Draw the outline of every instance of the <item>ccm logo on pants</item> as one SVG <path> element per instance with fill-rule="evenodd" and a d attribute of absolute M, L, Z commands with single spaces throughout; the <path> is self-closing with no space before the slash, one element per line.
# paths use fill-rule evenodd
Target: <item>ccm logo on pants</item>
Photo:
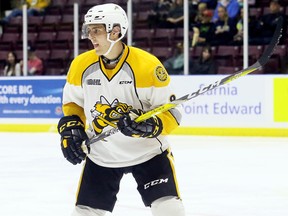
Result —
<path fill-rule="evenodd" d="M 144 185 L 144 189 L 148 189 L 150 187 L 163 183 L 167 183 L 168 182 L 168 178 L 164 179 L 160 179 L 154 180 Z"/>

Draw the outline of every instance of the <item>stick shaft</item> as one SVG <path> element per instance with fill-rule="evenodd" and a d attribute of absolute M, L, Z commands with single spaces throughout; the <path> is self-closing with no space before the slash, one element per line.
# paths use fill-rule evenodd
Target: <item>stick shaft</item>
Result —
<path fill-rule="evenodd" d="M 202 94 L 213 89 L 217 88 L 217 87 L 231 82 L 239 78 L 251 73 L 264 66 L 268 61 L 273 52 L 277 45 L 281 36 L 283 24 L 283 18 L 278 18 L 277 26 L 272 39 L 269 45 L 257 62 L 247 68 L 234 73 L 215 82 L 206 86 L 202 87 L 195 91 L 191 93 L 185 95 L 180 98 L 149 111 L 140 116 L 135 119 L 136 122 L 141 122 L 152 117 L 153 116 L 164 112 L 176 107 L 177 106 Z M 108 137 L 120 131 L 115 127 L 97 136 L 93 137 L 89 140 L 86 140 L 85 144 L 90 145 L 93 143 Z"/>

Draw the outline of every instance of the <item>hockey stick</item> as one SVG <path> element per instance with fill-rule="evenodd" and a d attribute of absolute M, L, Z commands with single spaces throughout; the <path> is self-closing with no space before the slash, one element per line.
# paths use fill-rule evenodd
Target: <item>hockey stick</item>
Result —
<path fill-rule="evenodd" d="M 219 86 L 232 82 L 232 81 L 248 74 L 264 66 L 268 61 L 273 52 L 277 45 L 281 36 L 283 22 L 283 18 L 279 17 L 276 28 L 271 41 L 269 45 L 257 62 L 250 66 L 246 68 L 215 82 L 199 89 L 196 91 L 189 94 L 185 95 L 180 98 L 149 111 L 140 116 L 135 119 L 135 122 L 140 122 L 144 121 L 149 118 L 160 113 L 167 111 L 181 104 L 198 96 Z M 119 131 L 118 128 L 113 128 L 106 131 L 101 134 L 90 139 L 85 141 L 85 145 L 90 145 L 93 143 L 103 139 L 116 133 Z"/>

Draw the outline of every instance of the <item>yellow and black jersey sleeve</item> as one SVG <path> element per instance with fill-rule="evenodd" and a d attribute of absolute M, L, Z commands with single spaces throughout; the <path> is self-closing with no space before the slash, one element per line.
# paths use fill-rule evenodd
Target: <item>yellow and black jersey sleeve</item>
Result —
<path fill-rule="evenodd" d="M 173 94 L 170 89 L 170 77 L 167 72 L 162 63 L 153 55 L 143 50 L 131 47 L 129 48 L 131 53 L 127 59 L 127 61 L 133 69 L 134 74 L 136 82 L 136 87 L 139 93 L 140 91 L 146 89 L 150 89 L 151 97 L 150 99 L 151 109 L 158 107 L 166 103 L 170 102 Z M 163 130 L 162 134 L 165 135 L 170 134 L 174 129 L 178 127 L 181 120 L 181 112 L 179 108 L 176 108 L 160 114 L 157 116 L 162 120 L 163 124 Z"/>
<path fill-rule="evenodd" d="M 88 67 L 95 62 L 99 61 L 99 57 L 96 55 L 94 50 L 93 50 L 86 52 L 76 57 L 72 62 L 69 69 L 67 76 L 66 85 L 65 83 L 63 94 L 63 112 L 65 116 L 70 115 L 76 115 L 80 117 L 83 122 L 86 122 L 86 118 L 84 112 L 84 101 L 82 85 L 82 77 Z"/>
<path fill-rule="evenodd" d="M 67 75 L 67 82 L 69 82 L 69 83 L 77 86 L 81 86 L 82 82 L 82 77 L 88 67 L 92 64 L 98 61 L 99 61 L 99 57 L 96 54 L 94 50 L 91 50 L 81 54 L 74 59 L 71 64 Z"/>

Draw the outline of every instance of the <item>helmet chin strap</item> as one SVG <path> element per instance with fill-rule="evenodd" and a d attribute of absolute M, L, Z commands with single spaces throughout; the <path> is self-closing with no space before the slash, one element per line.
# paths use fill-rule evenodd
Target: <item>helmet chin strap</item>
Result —
<path fill-rule="evenodd" d="M 109 47 L 109 48 L 106 53 L 103 54 L 103 56 L 105 56 L 109 54 L 116 42 L 120 41 L 122 38 L 123 37 L 118 38 L 117 40 L 113 41 L 110 39 L 110 34 L 112 33 L 108 33 L 107 36 L 107 40 L 111 43 Z"/>

